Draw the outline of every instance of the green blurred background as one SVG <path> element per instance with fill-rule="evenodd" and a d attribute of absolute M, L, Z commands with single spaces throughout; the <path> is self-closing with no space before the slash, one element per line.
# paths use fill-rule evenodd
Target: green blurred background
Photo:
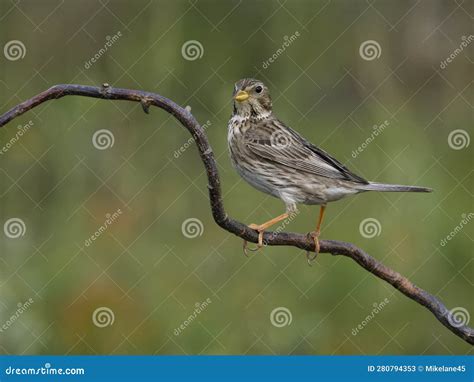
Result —
<path fill-rule="evenodd" d="M 277 116 L 365 178 L 376 181 L 429 186 L 437 191 L 431 194 L 365 194 L 329 204 L 321 238 L 350 241 L 438 297 L 449 307 L 473 314 L 473 223 L 466 224 L 444 247 L 441 243 L 473 208 L 472 145 L 466 145 L 473 126 L 472 44 L 456 54 L 444 69 L 442 64 L 472 32 L 473 2 L 423 1 L 69 1 L 0 1 L 0 44 L 3 49 L 13 40 L 21 41 L 20 54 L 5 50 L 0 57 L 0 103 L 2 112 L 58 82 L 142 89 L 163 95 L 182 105 L 188 105 L 200 123 L 210 122 L 207 132 L 218 161 L 227 213 L 245 223 L 260 223 L 283 212 L 283 203 L 249 187 L 232 169 L 227 152 L 227 121 L 232 111 L 231 96 L 234 82 L 243 77 L 257 77 L 270 86 Z M 10 218 L 22 219 L 25 229 L 19 237 L 0 231 L 0 324 L 8 323 L 0 334 L 0 353 L 8 354 L 472 354 L 472 348 L 446 329 L 427 311 L 348 259 L 321 254 L 313 267 L 308 267 L 303 252 L 293 248 L 267 248 L 247 259 L 241 252 L 242 240 L 220 229 L 212 220 L 203 168 L 194 145 L 177 154 L 190 136 L 173 118 L 155 107 L 147 116 L 138 104 L 70 97 L 39 106 L 0 130 L 1 147 L 9 143 L 29 120 L 34 124 L 0 156 L 0 222 L 3 229 Z M 301 212 L 284 230 L 303 232 L 312 231 L 319 207 L 301 206 Z M 113 134 L 113 146 L 100 151 L 92 144 L 94 134 L 104 128 Z M 358 227 L 368 217 L 381 223 L 375 238 L 364 237 Z M 291 317 L 282 328 L 271 324 L 271 312 L 284 307 Z M 358 155 L 351 154 L 386 120 L 391 124 Z M 89 246 L 86 241 L 119 208 L 118 218 Z M 374 57 L 361 57 L 360 45 L 372 39 L 380 46 Z M 192 218 L 197 225 L 197 235 L 183 235 L 182 223 Z M 373 307 L 386 299 L 390 302 L 374 314 Z M 192 40 L 198 52 L 181 50 Z M 195 314 L 196 302 L 212 301 Z M 269 65 L 263 65 L 274 53 L 277 58 Z M 448 135 L 459 128 L 458 139 Z M 193 314 L 197 317 L 186 325 L 185 321 Z M 284 51 L 276 52 L 291 38 Z M 362 325 L 368 314 L 374 318 Z M 359 323 L 364 328 L 353 334 Z M 18 307 L 31 298 L 33 303 Z"/>

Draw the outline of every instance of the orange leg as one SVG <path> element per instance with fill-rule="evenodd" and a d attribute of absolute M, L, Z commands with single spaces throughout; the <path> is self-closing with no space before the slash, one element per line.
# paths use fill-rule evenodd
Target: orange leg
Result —
<path fill-rule="evenodd" d="M 252 251 L 256 251 L 260 249 L 263 245 L 263 235 L 265 230 L 271 226 L 289 217 L 289 213 L 284 213 L 264 223 L 259 225 L 255 224 L 250 224 L 249 226 L 250 228 L 255 230 L 259 232 L 257 248 L 255 249 L 249 249 Z M 247 241 L 244 240 L 244 252 L 246 256 L 247 254 Z"/>
<path fill-rule="evenodd" d="M 309 262 L 313 261 L 316 257 L 320 251 L 319 238 L 321 230 L 321 227 L 325 212 L 326 206 L 327 205 L 321 205 L 320 210 L 319 217 L 317 223 L 316 230 L 310 233 L 310 235 L 313 239 L 315 243 L 315 255 L 312 257 L 309 256 L 309 252 L 307 252 L 307 257 Z"/>

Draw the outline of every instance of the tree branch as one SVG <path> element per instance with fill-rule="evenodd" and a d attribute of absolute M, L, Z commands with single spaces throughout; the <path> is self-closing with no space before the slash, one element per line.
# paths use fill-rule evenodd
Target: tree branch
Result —
<path fill-rule="evenodd" d="M 68 84 L 63 84 L 55 86 L 12 108 L 0 117 L 0 127 L 35 107 L 49 100 L 61 98 L 68 95 L 74 95 L 112 100 L 127 100 L 141 103 L 146 113 L 151 105 L 163 109 L 174 116 L 192 135 L 197 145 L 199 153 L 207 173 L 210 203 L 213 217 L 216 223 L 221 227 L 247 241 L 256 243 L 258 239 L 258 233 L 246 225 L 229 217 L 225 212 L 222 198 L 220 182 L 216 163 L 213 152 L 203 129 L 191 113 L 167 98 L 157 94 L 136 90 L 113 88 L 106 84 L 101 87 L 96 87 Z M 439 299 L 415 285 L 405 277 L 382 264 L 362 250 L 352 244 L 339 241 L 327 240 L 320 240 L 320 252 L 349 257 L 370 273 L 390 284 L 408 297 L 426 308 L 445 326 L 455 334 L 469 343 L 474 345 L 474 329 L 460 323 Z M 305 250 L 314 251 L 314 240 L 306 235 L 295 233 L 277 232 L 266 232 L 264 236 L 265 243 L 270 246 L 292 246 Z"/>

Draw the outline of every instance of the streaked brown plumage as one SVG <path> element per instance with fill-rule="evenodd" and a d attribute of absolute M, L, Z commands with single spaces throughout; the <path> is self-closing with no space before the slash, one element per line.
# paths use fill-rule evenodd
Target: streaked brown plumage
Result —
<path fill-rule="evenodd" d="M 297 204 L 321 205 L 321 211 L 316 230 L 312 234 L 315 240 L 316 254 L 319 249 L 318 237 L 326 203 L 338 200 L 346 196 L 366 191 L 429 192 L 433 190 L 422 187 L 382 184 L 368 181 L 352 172 L 329 154 L 312 144 L 295 131 L 276 118 L 272 110 L 272 104 L 268 89 L 262 82 L 254 79 L 242 79 L 235 84 L 233 114 L 228 124 L 228 145 L 233 166 L 246 181 L 259 190 L 281 199 L 286 204 L 286 213 L 261 225 L 250 225 L 259 232 L 259 248 L 263 243 L 263 233 L 266 228 L 284 219 L 297 208 Z"/>

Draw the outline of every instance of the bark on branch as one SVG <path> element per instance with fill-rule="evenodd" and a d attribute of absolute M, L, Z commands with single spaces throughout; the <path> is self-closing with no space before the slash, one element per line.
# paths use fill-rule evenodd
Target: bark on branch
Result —
<path fill-rule="evenodd" d="M 257 232 L 240 222 L 233 219 L 226 214 L 223 203 L 219 176 L 213 152 L 203 129 L 191 113 L 174 102 L 160 95 L 143 91 L 117 88 L 113 88 L 106 84 L 101 87 L 97 87 L 69 84 L 55 85 L 47 90 L 19 104 L 0 116 L 0 128 L 10 121 L 37 106 L 49 100 L 61 98 L 70 95 L 74 95 L 111 100 L 127 100 L 141 103 L 145 113 L 152 105 L 160 108 L 173 115 L 192 135 L 197 145 L 201 159 L 205 167 L 207 174 L 210 203 L 213 217 L 216 223 L 221 227 L 247 241 L 256 243 L 258 239 Z M 390 284 L 409 298 L 428 309 L 441 323 L 455 334 L 470 344 L 474 344 L 474 329 L 460 323 L 439 299 L 415 285 L 402 275 L 384 265 L 353 244 L 334 240 L 320 240 L 320 253 L 327 253 L 349 257 L 370 273 Z M 268 246 L 292 246 L 305 250 L 314 251 L 314 241 L 305 234 L 285 232 L 278 233 L 266 232 L 264 236 L 264 240 Z"/>

